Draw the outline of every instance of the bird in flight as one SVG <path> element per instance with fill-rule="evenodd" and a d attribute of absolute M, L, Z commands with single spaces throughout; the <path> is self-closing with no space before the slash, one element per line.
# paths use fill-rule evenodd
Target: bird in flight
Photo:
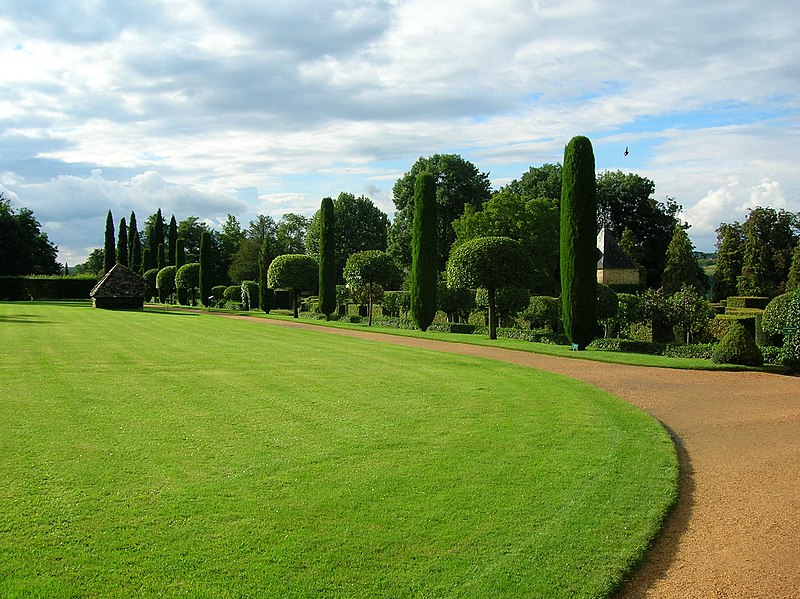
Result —
<path fill-rule="evenodd" d="M 628 156 L 629 154 L 629 150 L 627 146 L 626 147 L 624 151 L 624 156 Z"/>

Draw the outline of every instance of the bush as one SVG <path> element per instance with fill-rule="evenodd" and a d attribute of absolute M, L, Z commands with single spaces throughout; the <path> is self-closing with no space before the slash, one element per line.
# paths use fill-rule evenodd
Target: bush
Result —
<path fill-rule="evenodd" d="M 666 357 L 679 358 L 690 358 L 711 359 L 715 348 L 717 344 L 713 343 L 697 343 L 693 344 L 677 343 L 669 343 L 665 348 L 662 355 Z"/>
<path fill-rule="evenodd" d="M 464 334 L 473 334 L 475 331 L 475 326 L 470 324 L 462 323 L 449 323 L 449 332 L 453 333 Z"/>
<path fill-rule="evenodd" d="M 237 304 L 241 302 L 242 292 L 241 285 L 233 285 L 225 288 L 223 295 L 224 298 L 229 301 L 236 302 Z"/>
<path fill-rule="evenodd" d="M 156 287 L 158 291 L 158 295 L 160 303 L 166 303 L 169 298 L 176 290 L 175 282 L 176 268 L 175 266 L 167 266 L 158 271 L 156 278 Z"/>
<path fill-rule="evenodd" d="M 722 339 L 716 346 L 712 354 L 712 362 L 723 364 L 732 364 L 748 366 L 759 366 L 763 364 L 763 357 L 753 338 L 743 325 L 738 322 L 733 322 L 725 335 Z"/>
<path fill-rule="evenodd" d="M 241 284 L 241 298 L 243 309 L 247 311 L 254 310 L 259 308 L 259 289 L 257 281 L 249 280 L 244 280 Z"/>
<path fill-rule="evenodd" d="M 783 353 L 784 363 L 794 372 L 800 371 L 800 333 L 797 332 L 800 327 L 800 285 L 792 293 L 792 299 L 789 306 L 785 326 L 794 328 L 793 334 L 784 334 L 784 340 Z"/>
<path fill-rule="evenodd" d="M 495 306 L 497 315 L 499 320 L 503 325 L 507 325 L 508 321 L 514 317 L 529 305 L 530 299 L 530 294 L 526 289 L 518 287 L 503 287 L 497 289 L 495 293 Z M 480 288 L 476 291 L 475 298 L 475 304 L 478 309 L 488 310 L 489 306 L 488 296 L 488 292 L 485 288 Z"/>
<path fill-rule="evenodd" d="M 780 345 L 783 333 L 782 330 L 785 325 L 792 296 L 792 293 L 786 293 L 773 298 L 767 305 L 763 312 L 761 325 L 767 345 Z"/>
<path fill-rule="evenodd" d="M 785 363 L 783 347 L 768 346 L 764 347 L 760 347 L 765 364 L 780 365 L 784 365 Z"/>
<path fill-rule="evenodd" d="M 456 321 L 461 320 L 465 321 L 469 318 L 469 314 L 475 307 L 475 291 L 463 287 L 453 288 L 448 288 L 445 280 L 438 283 L 438 290 L 437 294 L 438 302 L 438 309 L 446 313 L 451 321 Z"/>
<path fill-rule="evenodd" d="M 384 314 L 391 316 L 398 317 L 408 312 L 410 308 L 410 295 L 408 291 L 386 291 L 383 296 L 382 305 Z"/>
<path fill-rule="evenodd" d="M 56 276 L 48 276 L 35 275 L 31 276 L 6 276 L 0 277 L 0 300 L 11 300 L 32 299 L 37 300 L 88 299 L 91 290 L 98 283 L 98 278 L 94 275 Z"/>
<path fill-rule="evenodd" d="M 764 310 L 769 301 L 769 297 L 736 296 L 728 297 L 725 303 L 726 311 L 733 309 L 757 309 Z"/>
<path fill-rule="evenodd" d="M 147 270 L 144 274 L 146 285 L 145 299 L 148 301 L 152 300 L 156 295 L 157 292 L 156 281 L 159 270 L 156 268 Z"/>
<path fill-rule="evenodd" d="M 218 285 L 212 287 L 212 294 L 215 299 L 218 300 L 224 299 L 224 294 L 226 287 L 225 285 Z"/>
<path fill-rule="evenodd" d="M 546 329 L 550 331 L 556 331 L 560 329 L 561 306 L 561 300 L 557 297 L 543 296 L 532 296 L 529 301 L 528 307 L 522 311 L 521 316 L 528 321 L 531 329 Z"/>
<path fill-rule="evenodd" d="M 196 305 L 195 297 L 196 295 L 195 291 L 199 285 L 199 263 L 189 263 L 183 265 L 177 269 L 175 277 L 175 284 L 179 297 L 179 302 L 183 304 L 188 303 L 187 299 L 190 291 L 192 292 L 192 304 Z"/>
<path fill-rule="evenodd" d="M 594 339 L 589 346 L 590 348 L 608 351 L 613 351 L 631 353 L 638 353 L 652 355 L 660 355 L 664 352 L 665 344 L 642 341 L 637 341 L 615 338 L 605 338 L 603 339 Z"/>

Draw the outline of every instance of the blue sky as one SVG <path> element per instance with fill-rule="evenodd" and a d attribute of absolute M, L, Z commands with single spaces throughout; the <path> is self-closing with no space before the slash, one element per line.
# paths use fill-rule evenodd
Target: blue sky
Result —
<path fill-rule="evenodd" d="M 578 133 L 592 138 L 598 169 L 639 173 L 656 182 L 656 199 L 676 198 L 697 250 L 713 251 L 718 223 L 745 220 L 748 209 L 758 205 L 800 211 L 800 16 L 786 0 L 707 2 L 664 0 L 607 3 L 597 0 L 438 0 L 363 0 L 270 2 L 178 0 L 103 1 L 4 0 L 0 24 L 0 189 L 15 207 L 29 206 L 60 251 L 59 260 L 75 265 L 101 243 L 107 209 L 117 220 L 135 210 L 140 222 L 158 208 L 180 220 L 194 214 L 216 227 L 230 212 L 245 225 L 259 214 L 314 213 L 322 197 L 345 191 L 366 195 L 392 216 L 391 186 L 420 156 L 456 152 L 489 174 L 495 188 L 519 176 L 532 166 L 561 161 L 565 144 Z"/>

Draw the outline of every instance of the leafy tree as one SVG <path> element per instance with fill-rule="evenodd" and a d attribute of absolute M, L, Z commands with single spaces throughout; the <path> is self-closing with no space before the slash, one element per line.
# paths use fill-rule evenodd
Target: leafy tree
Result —
<path fill-rule="evenodd" d="M 562 164 L 545 164 L 540 167 L 532 167 L 518 180 L 514 180 L 506 186 L 501 188 L 501 192 L 506 192 L 518 196 L 529 198 L 545 198 L 554 202 L 557 206 L 561 199 Z"/>
<path fill-rule="evenodd" d="M 603 325 L 605 338 L 610 338 L 614 325 L 614 320 L 616 316 L 619 305 L 619 299 L 617 293 L 606 284 L 597 283 L 597 309 L 596 316 L 598 321 Z"/>
<path fill-rule="evenodd" d="M 175 284 L 179 297 L 179 303 L 186 305 L 191 297 L 191 304 L 196 306 L 196 292 L 199 285 L 199 279 L 200 263 L 189 263 L 176 267 L 175 278 Z M 179 244 L 180 239 L 176 240 Z"/>
<path fill-rule="evenodd" d="M 347 258 L 354 253 L 367 250 L 386 250 L 389 225 L 389 218 L 366 196 L 355 197 L 352 193 L 342 192 L 334 201 L 334 227 L 337 281 L 343 281 L 343 271 Z M 312 255 L 319 255 L 321 215 L 319 211 L 310 219 L 306 241 L 306 251 Z"/>
<path fill-rule="evenodd" d="M 104 254 L 104 272 L 107 273 L 111 270 L 116 263 L 115 232 L 113 218 L 111 210 L 108 210 L 105 229 Z"/>
<path fill-rule="evenodd" d="M 748 217 L 742 227 L 745 242 L 741 274 L 736 282 L 739 295 L 753 295 L 773 297 L 784 292 L 791 263 L 791 256 L 799 238 L 796 232 L 800 227 L 800 218 L 795 214 L 782 210 L 777 211 L 772 208 L 757 207 L 749 212 Z"/>
<path fill-rule="evenodd" d="M 257 269 L 249 269 L 248 276 L 237 278 L 231 277 L 231 271 L 232 265 L 240 248 L 246 237 L 245 233 L 235 216 L 228 214 L 225 221 L 222 225 L 220 232 L 214 232 L 217 241 L 218 259 L 217 272 L 221 275 L 228 275 L 231 280 L 238 283 L 245 279 L 250 279 L 254 278 L 253 272 Z M 256 257 L 257 255 L 258 242 L 256 245 Z"/>
<path fill-rule="evenodd" d="M 793 251 L 791 262 L 786 285 L 786 292 L 793 292 L 800 284 L 800 238 Z"/>
<path fill-rule="evenodd" d="M 184 240 L 187 262 L 198 262 L 201 239 L 204 232 L 210 232 L 209 227 L 195 216 L 190 216 L 178 223 L 178 237 L 183 238 Z"/>
<path fill-rule="evenodd" d="M 483 288 L 487 290 L 487 297 L 489 320 L 489 339 L 496 339 L 497 318 L 495 297 L 497 289 L 515 285 L 520 281 L 520 273 L 527 271 L 528 260 L 522 245 L 517 241 L 507 237 L 484 237 L 470 240 L 453 249 L 447 264 L 447 283 L 450 288 Z"/>
<path fill-rule="evenodd" d="M 144 245 L 142 252 L 142 269 L 145 273 L 149 270 L 156 269 L 157 271 L 157 262 L 155 258 L 151 253 L 149 245 Z"/>
<path fill-rule="evenodd" d="M 158 255 L 158 246 L 165 243 L 165 237 L 164 228 L 165 224 L 160 207 L 156 213 L 149 217 L 146 224 L 147 238 L 147 244 L 150 249 L 150 253 L 151 257 L 156 258 Z M 163 267 L 163 262 L 162 264 L 159 268 Z"/>
<path fill-rule="evenodd" d="M 372 325 L 372 316 L 373 292 L 375 285 L 384 288 L 399 287 L 402 277 L 400 270 L 394 258 L 387 253 L 377 250 L 368 250 L 352 254 L 348 259 L 344 271 L 344 277 L 351 290 L 359 288 L 366 288 L 368 300 L 368 326 Z"/>
<path fill-rule="evenodd" d="M 455 234 L 450 223 L 462 214 L 465 205 L 470 204 L 477 210 L 491 197 L 491 188 L 488 173 L 482 173 L 470 162 L 457 155 L 451 154 L 439 154 L 426 158 L 419 158 L 409 171 L 395 183 L 393 190 L 393 199 L 396 208 L 392 225 L 389 231 L 388 250 L 405 268 L 411 264 L 411 243 L 413 223 L 414 190 L 417 175 L 425 170 L 434 176 L 436 183 L 437 217 L 438 223 L 438 256 L 437 268 L 443 270 L 455 238 Z"/>
<path fill-rule="evenodd" d="M 683 285 L 689 285 L 699 292 L 705 294 L 708 288 L 706 276 L 694 252 L 694 248 L 684 228 L 680 225 L 676 225 L 674 231 L 672 239 L 667 249 L 665 270 L 662 276 L 662 286 L 666 294 L 673 294 L 680 290 Z"/>
<path fill-rule="evenodd" d="M 175 284 L 176 270 L 175 266 L 170 265 L 158 270 L 156 278 L 156 286 L 158 293 L 160 303 L 167 303 L 171 295 L 174 294 L 176 289 Z"/>
<path fill-rule="evenodd" d="M 141 253 L 142 251 L 140 233 L 139 235 L 137 219 L 134 212 L 132 210 L 128 223 L 128 258 L 129 266 L 133 271 L 141 272 Z"/>
<path fill-rule="evenodd" d="M 207 231 L 203 231 L 200 242 L 199 261 L 199 286 L 201 297 L 201 301 L 204 306 L 210 307 L 211 301 L 211 291 L 213 284 L 212 275 L 213 277 L 213 258 L 212 254 L 213 250 L 212 245 L 211 234 Z"/>
<path fill-rule="evenodd" d="M 117 263 L 121 264 L 125 266 L 129 266 L 128 247 L 128 238 L 126 222 L 124 217 L 120 219 L 119 227 L 119 231 L 117 243 Z"/>
<path fill-rule="evenodd" d="M 56 260 L 57 248 L 49 240 L 46 233 L 41 231 L 41 226 L 30 209 L 23 207 L 17 213 L 11 206 L 11 202 L 0 193 L 0 275 L 58 274 L 60 267 Z"/>
<path fill-rule="evenodd" d="M 717 235 L 717 258 L 712 287 L 712 300 L 718 301 L 737 294 L 737 282 L 742 270 L 744 235 L 741 225 L 737 222 L 730 224 L 722 223 L 716 231 Z"/>
<path fill-rule="evenodd" d="M 277 226 L 276 237 L 277 250 L 282 254 L 301 254 L 305 252 L 305 238 L 309 223 L 309 219 L 300 215 L 292 213 L 288 213 L 283 215 Z"/>
<path fill-rule="evenodd" d="M 258 264 L 259 268 L 258 282 L 259 286 L 259 306 L 266 314 L 272 309 L 274 294 L 268 283 L 268 270 L 272 260 L 271 250 L 272 246 L 271 237 L 265 236 L 262 241 L 259 254 L 259 260 Z"/>
<path fill-rule="evenodd" d="M 167 265 L 176 265 L 176 247 L 175 245 L 178 239 L 177 224 L 174 214 L 173 213 L 169 222 L 167 236 L 167 242 L 166 249 L 167 253 L 166 260 Z"/>
<path fill-rule="evenodd" d="M 597 227 L 597 189 L 595 183 L 595 164 L 592 146 L 588 137 L 576 136 L 568 144 L 565 149 L 560 210 L 560 264 L 562 296 L 562 319 L 567 339 L 581 351 L 593 340 L 596 324 L 597 284 L 596 275 L 597 253 L 596 245 Z"/>
<path fill-rule="evenodd" d="M 434 319 L 437 308 L 437 287 L 438 275 L 437 264 L 438 258 L 437 241 L 436 184 L 433 175 L 425 170 L 417 176 L 415 188 L 413 220 L 410 301 L 410 311 L 412 317 L 422 331 L 426 331 Z"/>
<path fill-rule="evenodd" d="M 537 328 L 546 329 L 552 332 L 559 330 L 561 314 L 561 303 L 559 297 L 545 296 L 532 296 L 527 307 L 522 311 L 521 317 L 528 321 L 531 329 Z"/>
<path fill-rule="evenodd" d="M 680 290 L 669 297 L 668 302 L 672 310 L 673 322 L 684 332 L 686 343 L 691 343 L 695 334 L 703 330 L 714 313 L 708 301 L 698 293 L 696 289 L 685 283 Z"/>
<path fill-rule="evenodd" d="M 669 197 L 664 204 L 651 197 L 655 191 L 655 184 L 651 180 L 632 173 L 624 174 L 620 171 L 612 172 L 606 171 L 596 177 L 597 190 L 598 214 L 597 219 L 601 226 L 607 226 L 617 239 L 621 238 L 625 228 L 629 228 L 634 236 L 639 242 L 639 259 L 635 260 L 644 268 L 646 285 L 651 288 L 659 288 L 661 276 L 664 270 L 666 250 L 672 237 L 680 206 Z"/>
<path fill-rule="evenodd" d="M 559 294 L 559 211 L 557 202 L 544 198 L 530 198 L 517 195 L 507 191 L 500 191 L 484 204 L 479 212 L 471 205 L 466 205 L 463 214 L 451 224 L 456 234 L 454 248 L 470 239 L 491 236 L 501 236 L 519 240 L 529 257 L 531 272 L 526 274 L 526 280 L 533 292 L 539 294 Z"/>
<path fill-rule="evenodd" d="M 530 293 L 527 289 L 514 286 L 508 286 L 495 289 L 495 313 L 499 326 L 509 326 L 514 317 L 528 307 L 531 297 Z M 480 310 L 488 311 L 489 306 L 488 295 L 488 290 L 484 288 L 477 288 L 475 295 L 475 306 Z"/>
<path fill-rule="evenodd" d="M 328 320 L 336 308 L 336 277 L 335 234 L 335 213 L 333 199 L 328 196 L 321 201 L 320 216 L 319 272 L 319 310 Z"/>
<path fill-rule="evenodd" d="M 283 254 L 274 258 L 270 264 L 267 275 L 268 286 L 272 289 L 291 289 L 293 293 L 293 305 L 294 319 L 299 317 L 299 295 L 301 291 L 315 291 L 319 281 L 319 268 L 317 260 L 311 256 L 300 254 Z"/>
<path fill-rule="evenodd" d="M 233 257 L 227 272 L 229 280 L 236 284 L 240 284 L 245 280 L 254 280 L 258 277 L 259 257 L 261 246 L 256 239 L 245 238 L 241 243 L 237 251 Z"/>
<path fill-rule="evenodd" d="M 104 254 L 103 250 L 95 247 L 87 257 L 86 261 L 73 267 L 72 270 L 73 274 L 89 274 L 98 275 L 102 272 L 104 265 Z"/>
<path fill-rule="evenodd" d="M 475 290 L 471 290 L 466 288 L 451 288 L 447 286 L 446 275 L 445 278 L 439 281 L 437 288 L 438 309 L 446 313 L 449 321 L 452 322 L 467 321 L 471 312 L 476 306 L 476 297 Z M 409 309 L 410 307 L 410 298 L 409 300 Z"/>

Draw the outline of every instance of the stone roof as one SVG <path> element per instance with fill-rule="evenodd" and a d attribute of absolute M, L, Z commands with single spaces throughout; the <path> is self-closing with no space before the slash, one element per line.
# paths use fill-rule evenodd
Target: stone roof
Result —
<path fill-rule="evenodd" d="M 597 237 L 597 245 L 598 249 L 601 253 L 601 257 L 597 264 L 597 269 L 638 269 L 638 265 L 629 257 L 624 252 L 611 232 L 608 228 L 603 227 L 600 231 Z"/>
<path fill-rule="evenodd" d="M 120 298 L 144 298 L 146 287 L 145 279 L 140 275 L 122 264 L 116 264 L 95 286 L 90 292 L 90 297 L 95 298 L 105 298 L 109 297 Z"/>

